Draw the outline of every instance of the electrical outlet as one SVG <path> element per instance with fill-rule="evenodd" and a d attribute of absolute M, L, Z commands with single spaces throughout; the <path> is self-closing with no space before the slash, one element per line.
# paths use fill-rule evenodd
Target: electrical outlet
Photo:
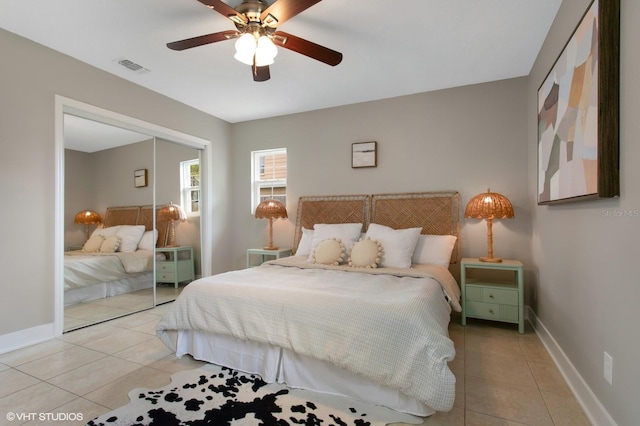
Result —
<path fill-rule="evenodd" d="M 612 358 L 605 350 L 604 355 L 604 377 L 607 382 L 611 385 L 612 385 L 612 380 L 613 360 Z"/>

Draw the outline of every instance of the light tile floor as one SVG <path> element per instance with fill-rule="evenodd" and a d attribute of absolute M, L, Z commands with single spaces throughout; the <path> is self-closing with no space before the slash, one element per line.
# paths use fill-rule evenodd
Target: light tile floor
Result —
<path fill-rule="evenodd" d="M 84 327 L 88 325 L 98 323 L 115 318 L 130 314 L 153 306 L 153 288 L 149 288 L 135 291 L 106 298 L 102 298 L 85 302 L 79 303 L 65 307 L 64 318 L 64 330 L 69 331 Z M 183 282 L 177 289 L 171 284 L 156 284 L 156 304 L 160 304 L 175 300 L 185 286 Z"/>
<path fill-rule="evenodd" d="M 84 424 L 92 418 L 128 403 L 128 392 L 136 387 L 157 388 L 169 384 L 171 375 L 177 371 L 196 368 L 203 364 L 188 357 L 177 359 L 155 336 L 155 325 L 169 305 L 163 305 L 156 308 L 64 334 L 59 338 L 0 356 L 0 425 Z M 449 329 L 457 354 L 450 367 L 458 379 L 454 409 L 446 413 L 437 413 L 424 421 L 424 425 L 590 425 L 586 417 L 536 335 L 528 325 L 525 335 L 519 335 L 514 326 L 472 320 L 466 327 L 459 326 L 459 318 L 454 316 Z M 52 417 L 42 422 L 40 416 L 65 415 L 69 417 L 75 414 L 82 417 L 82 421 L 57 421 Z M 7 413 L 22 415 L 23 420 L 8 421 Z"/>

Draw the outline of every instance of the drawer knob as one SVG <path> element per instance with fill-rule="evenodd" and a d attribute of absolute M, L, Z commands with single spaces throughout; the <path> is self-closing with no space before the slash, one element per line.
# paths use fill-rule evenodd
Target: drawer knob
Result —
<path fill-rule="evenodd" d="M 493 309 L 489 309 L 489 313 L 491 314 L 495 314 L 494 313 Z"/>
<path fill-rule="evenodd" d="M 494 295 L 493 294 L 489 294 L 489 298 L 493 299 L 494 297 Z"/>

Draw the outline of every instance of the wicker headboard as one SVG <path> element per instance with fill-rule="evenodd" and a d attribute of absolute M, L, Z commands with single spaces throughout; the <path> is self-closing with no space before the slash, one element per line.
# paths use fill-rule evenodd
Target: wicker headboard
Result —
<path fill-rule="evenodd" d="M 108 207 L 103 220 L 103 225 L 107 227 L 119 225 L 144 225 L 146 231 L 153 230 L 153 206 L 149 205 L 143 206 L 134 206 Z M 167 220 L 159 218 L 156 212 L 156 227 L 158 231 L 157 247 L 164 247 L 166 244 L 167 228 Z"/>
<path fill-rule="evenodd" d="M 451 263 L 457 263 L 459 256 L 459 193 L 455 191 L 437 191 L 433 192 L 386 194 L 330 196 L 310 196 L 300 197 L 298 205 L 293 247 L 295 253 L 302 234 L 302 228 L 311 229 L 318 223 L 363 223 L 363 233 L 370 223 L 375 223 L 399 229 L 422 227 L 422 234 L 447 235 L 455 235 L 458 239 L 452 253 Z"/>

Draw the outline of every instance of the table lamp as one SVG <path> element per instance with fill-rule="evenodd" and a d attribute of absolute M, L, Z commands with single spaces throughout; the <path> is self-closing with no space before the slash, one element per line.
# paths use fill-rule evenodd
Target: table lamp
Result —
<path fill-rule="evenodd" d="M 262 219 L 264 218 L 269 219 L 269 245 L 263 248 L 266 250 L 277 250 L 279 247 L 273 245 L 273 219 L 286 218 L 288 217 L 285 206 L 279 201 L 272 199 L 264 200 L 256 207 L 255 214 L 255 218 Z"/>
<path fill-rule="evenodd" d="M 486 257 L 480 257 L 479 261 L 494 263 L 502 262 L 502 258 L 497 258 L 493 256 L 493 238 L 492 227 L 493 219 L 514 218 L 514 213 L 512 205 L 508 198 L 501 194 L 492 192 L 488 189 L 486 193 L 482 193 L 475 196 L 469 201 L 465 209 L 464 217 L 469 218 L 486 219 L 487 223 L 487 238 L 488 252 Z"/>
<path fill-rule="evenodd" d="M 74 219 L 74 223 L 79 224 L 85 224 L 86 240 L 90 239 L 89 238 L 89 226 L 95 224 L 101 224 L 101 218 L 99 214 L 93 211 L 88 210 L 84 210 L 77 213 Z"/>
<path fill-rule="evenodd" d="M 175 236 L 175 221 L 178 220 L 182 221 L 186 220 L 186 215 L 184 211 L 181 206 L 171 203 L 164 206 L 158 211 L 158 219 L 168 220 L 168 229 L 169 239 L 167 247 L 177 247 Z"/>

